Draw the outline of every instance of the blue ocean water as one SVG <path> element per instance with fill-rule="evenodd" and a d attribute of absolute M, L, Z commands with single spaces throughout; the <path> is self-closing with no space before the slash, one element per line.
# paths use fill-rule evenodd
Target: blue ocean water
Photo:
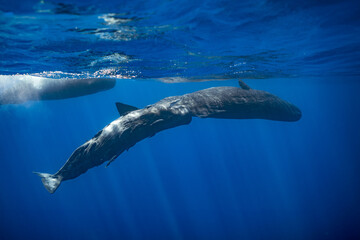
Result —
<path fill-rule="evenodd" d="M 0 239 L 360 239 L 360 99 L 360 4 L 356 1 L 287 1 L 283 0 L 203 1 L 123 1 L 113 2 L 69 0 L 58 1 L 0 0 L 0 76 L 10 79 L 28 75 L 52 78 L 108 77 L 118 79 L 114 89 L 95 94 L 66 100 L 29 102 L 22 104 L 0 106 Z M 167 130 L 140 142 L 117 158 L 108 168 L 101 166 L 90 170 L 76 179 L 64 182 L 54 195 L 48 194 L 33 171 L 55 173 L 65 162 L 74 150 L 119 116 L 114 103 L 119 102 L 142 107 L 168 96 L 179 95 L 214 86 L 236 86 L 239 77 L 253 88 L 268 91 L 295 104 L 302 110 L 303 116 L 299 122 L 280 122 L 261 120 L 194 119 L 191 124 Z"/>

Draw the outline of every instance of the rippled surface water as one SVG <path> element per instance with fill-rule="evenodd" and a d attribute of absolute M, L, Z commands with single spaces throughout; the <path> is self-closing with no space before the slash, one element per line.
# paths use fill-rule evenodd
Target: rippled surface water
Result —
<path fill-rule="evenodd" d="M 84 2 L 62 3 L 40 1 L 28 4 L 26 11 L 17 11 L 17 7 L 10 8 L 4 2 L 1 14 L 1 47 L 0 74 L 39 74 L 49 76 L 112 76 L 120 78 L 166 78 L 173 77 L 199 79 L 259 78 L 336 75 L 359 75 L 359 6 L 353 2 L 344 1 L 291 3 L 284 1 L 152 1 L 126 1 L 114 4 L 97 2 L 91 5 Z"/>
<path fill-rule="evenodd" d="M 35 77 L 60 78 L 108 77 L 116 79 L 116 87 L 108 91 L 77 98 L 54 101 L 42 101 L 0 106 L 0 239 L 360 239 L 360 152 L 359 148 L 360 130 L 358 126 L 360 119 L 360 4 L 356 1 L 287 1 L 283 0 L 205 1 L 126 1 L 112 2 L 69 0 L 60 1 L 0 0 L 0 93 L 21 80 Z M 107 124 L 119 117 L 114 102 L 121 102 L 142 108 L 168 96 L 179 95 L 213 86 L 236 86 L 238 77 L 254 88 L 268 91 L 297 105 L 303 112 L 302 120 L 294 123 L 254 120 L 194 119 L 190 125 L 167 130 L 137 144 L 108 167 L 99 166 L 74 180 L 64 182 L 54 195 L 48 194 L 32 171 L 55 173 L 76 148 L 92 137 Z"/>

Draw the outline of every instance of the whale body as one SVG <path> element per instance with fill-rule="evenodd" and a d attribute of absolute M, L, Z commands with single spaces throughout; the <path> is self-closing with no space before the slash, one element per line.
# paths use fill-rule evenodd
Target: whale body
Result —
<path fill-rule="evenodd" d="M 86 172 L 89 169 L 107 162 L 107 166 L 118 157 L 121 153 L 130 148 L 143 139 L 150 137 L 163 130 L 191 123 L 192 117 L 207 118 L 242 119 L 264 119 L 282 121 L 298 121 L 301 117 L 301 111 L 294 105 L 274 95 L 264 91 L 251 89 L 243 82 L 239 81 L 241 88 L 235 87 L 214 87 L 179 96 L 174 96 L 165 98 L 156 103 L 140 109 L 121 103 L 117 103 L 117 108 L 122 116 L 112 122 L 100 131 L 91 139 L 76 149 L 61 169 L 56 174 L 35 173 L 40 176 L 45 187 L 50 193 L 54 193 L 59 186 L 61 182 L 75 178 Z"/>
<path fill-rule="evenodd" d="M 0 105 L 13 104 L 20 104 L 28 101 L 49 100 L 53 100 L 77 97 L 95 93 L 113 88 L 116 82 L 115 79 L 103 78 L 94 78 L 72 79 L 56 79 L 24 75 L 14 75 L 10 76 L 4 75 L 0 77 Z"/>

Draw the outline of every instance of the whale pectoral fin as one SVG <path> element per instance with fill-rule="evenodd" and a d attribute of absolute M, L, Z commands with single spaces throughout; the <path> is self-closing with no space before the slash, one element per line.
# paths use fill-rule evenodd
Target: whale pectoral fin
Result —
<path fill-rule="evenodd" d="M 125 115 L 130 112 L 133 111 L 138 110 L 138 108 L 130 105 L 125 104 L 118 102 L 116 102 L 116 106 L 118 111 L 121 116 Z"/>
<path fill-rule="evenodd" d="M 35 174 L 41 177 L 42 182 L 47 191 L 51 193 L 51 194 L 54 193 L 61 183 L 62 179 L 62 177 L 60 176 L 55 176 L 51 174 L 46 173 L 32 172 Z"/>
<path fill-rule="evenodd" d="M 251 88 L 245 83 L 241 80 L 239 78 L 238 82 L 240 87 L 245 90 L 250 90 Z"/>
<path fill-rule="evenodd" d="M 112 157 L 106 165 L 105 168 L 106 168 L 119 156 L 117 155 L 116 155 Z"/>

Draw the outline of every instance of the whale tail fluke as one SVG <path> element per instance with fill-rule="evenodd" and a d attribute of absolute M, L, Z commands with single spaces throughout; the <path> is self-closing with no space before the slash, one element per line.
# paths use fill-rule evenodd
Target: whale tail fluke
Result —
<path fill-rule="evenodd" d="M 60 176 L 55 176 L 51 174 L 45 173 L 34 172 L 34 174 L 35 174 L 41 177 L 41 180 L 43 184 L 47 191 L 51 193 L 51 194 L 54 193 L 61 183 L 62 179 L 62 177 Z"/>

